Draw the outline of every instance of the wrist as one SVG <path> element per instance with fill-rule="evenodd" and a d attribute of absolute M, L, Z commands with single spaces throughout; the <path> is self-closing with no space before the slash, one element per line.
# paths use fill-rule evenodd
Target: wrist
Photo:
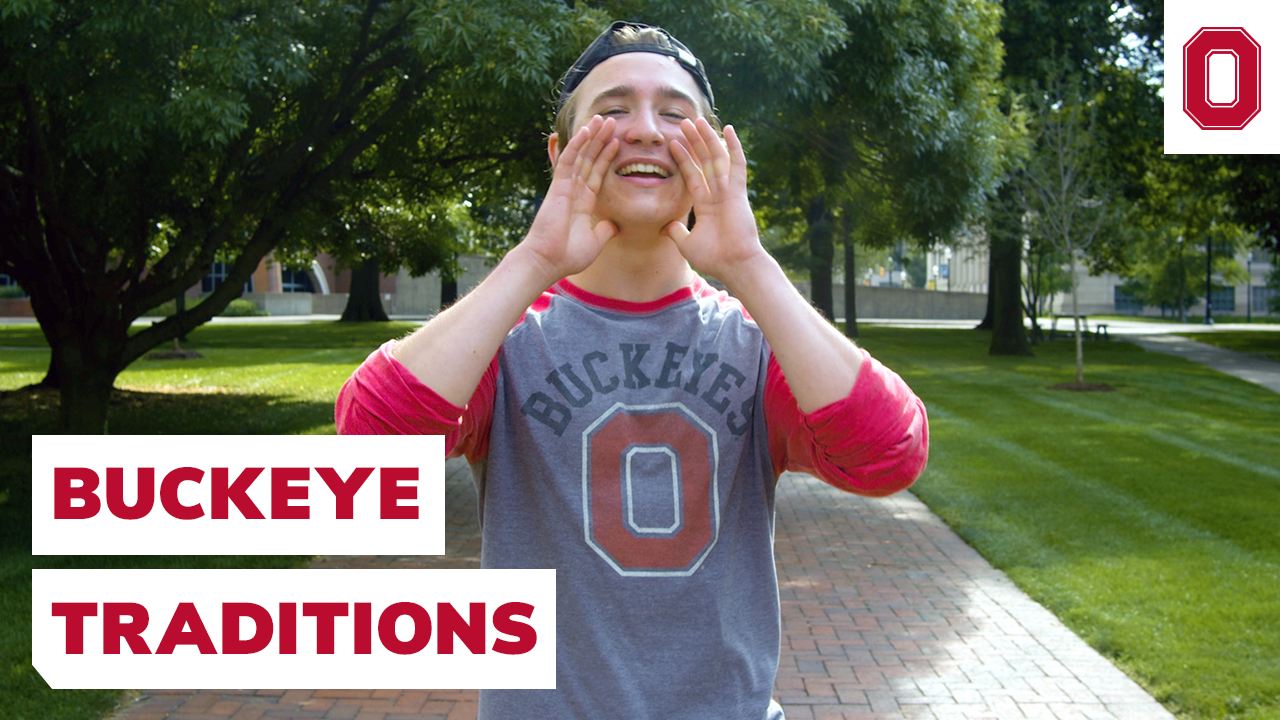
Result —
<path fill-rule="evenodd" d="M 781 267 L 774 258 L 761 248 L 758 252 L 731 264 L 714 276 L 723 283 L 729 292 L 740 299 L 756 296 L 762 289 L 780 283 L 791 285 Z"/>
<path fill-rule="evenodd" d="M 521 243 L 506 254 L 499 265 L 505 271 L 503 274 L 520 280 L 522 285 L 527 283 L 530 290 L 535 290 L 539 293 L 569 275 L 544 255 L 525 243 Z"/>

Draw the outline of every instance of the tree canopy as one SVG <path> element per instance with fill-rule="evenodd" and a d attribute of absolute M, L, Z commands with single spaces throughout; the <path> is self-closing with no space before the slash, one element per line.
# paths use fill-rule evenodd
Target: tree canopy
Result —
<path fill-rule="evenodd" d="M 236 296 L 264 255 L 322 246 L 357 257 L 352 242 L 370 243 L 389 263 L 407 263 L 420 270 L 443 261 L 463 219 L 451 211 L 464 201 L 480 216 L 516 224 L 542 183 L 550 99 L 560 72 L 613 17 L 643 15 L 708 37 L 707 56 L 758 91 L 815 76 L 818 59 L 840 36 L 824 3 L 801 0 L 730 0 L 711 13 L 692 13 L 676 2 L 567 4 L 548 0 L 509 3 L 496 0 L 249 0 L 233 3 L 102 0 L 7 0 L 0 9 L 0 268 L 24 286 L 52 349 L 48 382 L 61 388 L 63 429 L 101 433 L 113 379 L 129 362 L 214 316 Z M 215 258 L 229 263 L 227 282 L 192 310 L 138 330 L 132 320 L 199 281 Z M 804 42 L 775 42 L 780 27 Z"/>
<path fill-rule="evenodd" d="M 1140 193 L 1146 168 L 1159 149 L 1161 128 L 1159 100 L 1152 83 L 1162 39 L 1163 5 L 1153 0 L 1137 0 L 1117 4 L 1104 0 L 1004 0 L 1005 19 L 1000 36 L 1007 52 L 1002 81 L 1012 92 L 1007 107 L 1012 115 L 1020 105 L 1043 109 L 1052 108 L 1067 99 L 1054 90 L 1075 86 L 1096 116 L 1092 141 L 1105 149 L 1105 177 L 1128 198 Z M 1019 296 L 1023 241 L 1027 235 L 1025 206 L 1017 197 L 1022 165 L 1012 163 L 999 191 L 990 197 L 985 215 L 990 251 L 988 315 L 981 327 L 992 329 L 991 354 L 1030 354 Z M 1118 252 L 1105 238 L 1094 246 Z M 1063 82 L 1069 77 L 1077 78 L 1074 83 Z"/>
<path fill-rule="evenodd" d="M 772 222 L 802 226 L 809 251 L 814 303 L 831 317 L 831 261 L 838 234 L 843 236 L 847 254 L 856 240 L 876 248 L 907 240 L 927 245 L 952 234 L 977 208 L 999 173 L 1003 128 L 996 105 L 1000 52 L 998 43 L 999 11 L 997 3 L 946 0 L 922 4 L 866 0 L 833 2 L 847 28 L 848 40 L 824 61 L 825 82 L 819 94 L 780 105 L 759 120 L 750 132 L 757 168 L 755 185 L 767 202 Z M 852 319 L 853 303 L 845 305 Z"/>

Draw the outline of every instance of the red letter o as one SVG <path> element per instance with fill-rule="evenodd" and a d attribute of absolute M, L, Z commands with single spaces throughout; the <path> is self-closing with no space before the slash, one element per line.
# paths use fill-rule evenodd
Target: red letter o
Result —
<path fill-rule="evenodd" d="M 1184 111 L 1202 129 L 1242 129 L 1261 111 L 1260 95 L 1261 47 L 1243 27 L 1230 28 L 1202 28 L 1183 47 L 1183 93 Z M 1235 92 L 1231 103 L 1223 103 L 1210 101 L 1209 59 L 1215 54 L 1229 54 L 1235 57 Z"/>

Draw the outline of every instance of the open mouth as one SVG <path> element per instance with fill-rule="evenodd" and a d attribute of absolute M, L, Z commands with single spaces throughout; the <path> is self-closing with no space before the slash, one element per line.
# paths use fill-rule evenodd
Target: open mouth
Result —
<path fill-rule="evenodd" d="M 670 173 L 663 168 L 655 164 L 649 163 L 638 162 L 636 163 L 631 163 L 620 168 L 617 172 L 619 176 L 661 179 L 665 179 L 670 177 Z"/>

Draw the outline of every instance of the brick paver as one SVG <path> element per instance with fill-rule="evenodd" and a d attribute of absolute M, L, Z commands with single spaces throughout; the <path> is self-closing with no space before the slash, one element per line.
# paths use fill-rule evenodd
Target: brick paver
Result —
<path fill-rule="evenodd" d="M 1173 717 L 1133 682 L 983 560 L 909 492 L 876 501 L 848 495 L 805 475 L 784 475 L 778 492 L 776 549 L 783 620 L 782 652 L 775 694 L 793 720 L 950 719 L 1169 720 Z M 118 720 L 258 720 L 264 718 L 347 720 L 470 720 L 476 717 L 476 692 L 452 690 L 226 690 L 220 691 L 149 691 L 114 717 Z M 323 557 L 314 567 L 478 567 L 479 540 L 474 495 L 464 466 L 452 465 L 448 485 L 448 536 L 445 556 Z"/>

